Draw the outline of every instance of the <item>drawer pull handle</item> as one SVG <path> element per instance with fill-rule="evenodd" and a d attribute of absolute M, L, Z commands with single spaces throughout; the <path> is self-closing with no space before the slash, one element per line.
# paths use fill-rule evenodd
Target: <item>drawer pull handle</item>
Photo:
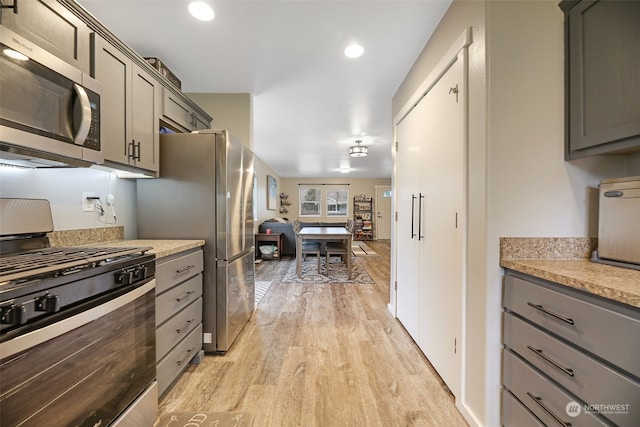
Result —
<path fill-rule="evenodd" d="M 183 359 L 176 362 L 178 366 L 180 366 L 192 359 L 191 353 L 195 350 L 195 347 L 190 348 L 192 349 L 187 350 L 187 354 L 186 355 Z"/>
<path fill-rule="evenodd" d="M 181 333 L 191 325 L 191 323 L 195 321 L 195 317 L 194 319 L 188 320 L 185 325 L 181 328 L 176 330 L 177 334 L 179 334 Z"/>
<path fill-rule="evenodd" d="M 181 269 L 176 270 L 176 274 L 180 274 L 190 270 L 191 269 L 195 267 L 195 265 L 189 265 Z"/>
<path fill-rule="evenodd" d="M 190 295 L 194 293 L 196 291 L 187 291 L 186 294 L 178 298 L 176 298 L 176 302 L 180 303 L 181 302 L 185 299 L 187 299 Z"/>
<path fill-rule="evenodd" d="M 573 424 L 566 422 L 565 422 L 561 419 L 552 411 L 545 405 L 542 402 L 542 398 L 537 396 L 535 396 L 531 393 L 527 391 L 527 395 L 533 399 L 540 407 L 557 421 L 561 426 L 565 427 L 569 427 Z"/>
<path fill-rule="evenodd" d="M 566 374 L 572 377 L 574 376 L 574 373 L 572 369 L 564 367 L 559 363 L 550 358 L 549 356 L 545 355 L 541 349 L 537 349 L 527 344 L 527 348 L 542 358 L 546 361 L 550 363 L 554 366 L 559 369 Z"/>
<path fill-rule="evenodd" d="M 556 318 L 571 325 L 575 324 L 574 323 L 573 319 L 559 315 L 548 310 L 543 307 L 543 306 L 529 302 L 527 302 L 528 305 L 551 316 Z"/>

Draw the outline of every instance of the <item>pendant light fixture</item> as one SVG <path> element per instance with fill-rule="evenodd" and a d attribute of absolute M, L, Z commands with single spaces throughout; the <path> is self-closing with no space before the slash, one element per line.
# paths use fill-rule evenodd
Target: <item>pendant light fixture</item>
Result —
<path fill-rule="evenodd" d="M 360 140 L 355 140 L 357 145 L 349 147 L 349 155 L 352 157 L 364 157 L 368 155 L 368 148 L 369 147 L 360 145 L 363 142 Z"/>

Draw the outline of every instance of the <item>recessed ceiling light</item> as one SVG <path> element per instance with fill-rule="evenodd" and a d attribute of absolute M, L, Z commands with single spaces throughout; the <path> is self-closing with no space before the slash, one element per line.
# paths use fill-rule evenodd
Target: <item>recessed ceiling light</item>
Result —
<path fill-rule="evenodd" d="M 350 172 L 351 171 L 350 167 L 340 167 L 339 170 L 340 173 L 345 173 L 345 174 Z"/>
<path fill-rule="evenodd" d="M 345 48 L 344 53 L 347 57 L 352 58 L 357 58 L 361 56 L 364 52 L 364 48 L 360 45 L 356 43 L 354 43 Z"/>
<path fill-rule="evenodd" d="M 22 61 L 27 61 L 29 58 L 23 54 L 14 50 L 7 48 L 6 47 L 3 51 L 4 54 L 10 58 Z"/>
<path fill-rule="evenodd" d="M 192 2 L 188 5 L 188 9 L 191 15 L 197 19 L 204 21 L 209 21 L 213 20 L 215 15 L 213 9 L 209 5 L 204 2 L 198 1 L 194 1 L 196 2 Z"/>

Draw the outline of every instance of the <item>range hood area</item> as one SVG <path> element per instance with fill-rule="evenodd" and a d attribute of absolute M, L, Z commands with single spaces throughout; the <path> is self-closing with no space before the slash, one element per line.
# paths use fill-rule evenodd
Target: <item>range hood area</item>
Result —
<path fill-rule="evenodd" d="M 0 165 L 22 168 L 52 168 L 75 167 L 88 167 L 94 163 L 86 162 L 76 159 L 68 158 L 50 153 L 31 150 L 0 143 Z"/>

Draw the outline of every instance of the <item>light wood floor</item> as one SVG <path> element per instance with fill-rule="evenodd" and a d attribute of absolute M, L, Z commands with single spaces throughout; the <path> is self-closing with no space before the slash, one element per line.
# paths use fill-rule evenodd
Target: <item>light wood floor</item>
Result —
<path fill-rule="evenodd" d="M 254 413 L 254 427 L 291 426 L 467 426 L 455 407 L 453 398 L 401 325 L 388 311 L 390 255 L 389 241 L 374 241 L 367 244 L 380 255 L 357 258 L 376 282 L 372 285 L 300 284 L 274 282 L 251 319 L 229 352 L 223 356 L 208 355 L 202 364 L 190 366 L 173 387 L 161 400 L 160 415 L 170 411 L 245 411 Z M 256 265 L 256 280 L 277 280 L 282 278 L 291 260 L 266 261 Z"/>

